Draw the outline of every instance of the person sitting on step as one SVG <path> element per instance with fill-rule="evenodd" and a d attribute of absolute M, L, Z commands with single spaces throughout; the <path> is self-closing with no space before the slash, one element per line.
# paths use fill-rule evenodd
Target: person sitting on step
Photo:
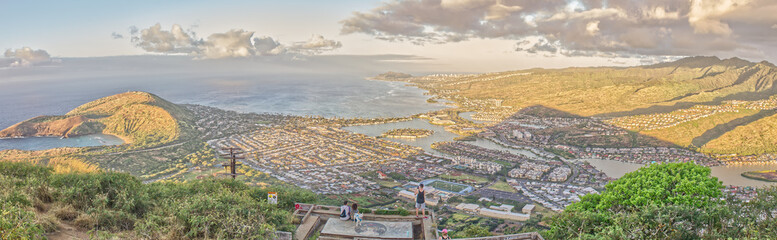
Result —
<path fill-rule="evenodd" d="M 363 217 L 362 213 L 360 213 L 358 209 L 358 206 L 355 202 L 352 206 L 353 215 L 353 219 L 356 223 L 356 227 L 360 226 L 362 221 L 362 217 Z"/>

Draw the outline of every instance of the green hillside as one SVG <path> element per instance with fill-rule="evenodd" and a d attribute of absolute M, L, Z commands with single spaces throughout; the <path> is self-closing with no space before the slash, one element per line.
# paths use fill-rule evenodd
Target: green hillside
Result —
<path fill-rule="evenodd" d="M 293 231 L 291 211 L 295 202 L 317 202 L 317 196 L 311 192 L 288 186 L 277 186 L 265 188 L 252 187 L 238 181 L 209 178 L 182 183 L 163 183 L 143 184 L 135 177 L 122 173 L 111 172 L 52 174 L 52 169 L 25 163 L 0 162 L 0 213 L 0 239 L 113 239 L 269 239 L 275 231 Z M 267 203 L 267 192 L 279 192 L 279 201 L 277 205 Z"/>
<path fill-rule="evenodd" d="M 717 138 L 707 143 L 700 148 L 702 152 L 721 154 L 737 153 L 741 155 L 754 155 L 777 152 L 777 115 L 772 115 L 760 119 L 747 125 L 739 126 Z"/>
<path fill-rule="evenodd" d="M 777 77 L 777 70 L 773 65 L 766 63 L 752 63 L 736 59 L 721 60 L 715 57 L 694 57 L 675 62 L 648 66 L 624 68 L 595 68 L 535 69 L 513 72 L 477 75 L 459 80 L 467 84 L 439 85 L 440 89 L 458 90 L 457 94 L 468 98 L 477 99 L 499 98 L 504 99 L 503 105 L 522 107 L 533 105 L 542 105 L 584 116 L 602 115 L 607 116 L 628 115 L 650 113 L 658 106 L 669 108 L 681 103 L 701 103 L 736 97 L 736 94 L 753 92 L 759 94 L 748 94 L 747 98 L 765 97 L 777 93 L 777 89 L 773 88 L 773 84 Z M 524 75 L 514 75 L 517 73 L 527 73 Z"/>
<path fill-rule="evenodd" d="M 456 102 L 465 111 L 473 111 L 506 116 L 533 105 L 540 105 L 585 117 L 596 117 L 616 126 L 686 147 L 699 147 L 706 144 L 704 152 L 746 155 L 777 151 L 777 132 L 772 133 L 769 128 L 753 137 L 744 127 L 755 123 L 748 129 L 766 127 L 776 119 L 769 118 L 777 108 L 777 85 L 777 67 L 767 62 L 751 62 L 737 58 L 721 59 L 714 57 L 688 57 L 676 61 L 645 66 L 619 68 L 611 67 L 568 68 L 562 69 L 534 69 L 486 74 L 413 77 L 401 79 L 428 90 L 439 96 Z M 740 144 L 741 140 L 751 141 L 744 145 Z M 494 100 L 501 100 L 498 105 L 492 104 Z"/>

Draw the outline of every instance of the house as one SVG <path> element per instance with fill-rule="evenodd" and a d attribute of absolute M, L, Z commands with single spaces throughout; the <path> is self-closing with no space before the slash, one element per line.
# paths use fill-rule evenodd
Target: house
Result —
<path fill-rule="evenodd" d="M 477 213 L 480 208 L 478 205 L 474 204 L 464 203 L 460 203 L 455 207 L 456 209 L 472 213 Z"/>
<path fill-rule="evenodd" d="M 526 214 L 531 214 L 531 212 L 535 209 L 535 205 L 531 204 L 527 204 L 522 208 L 522 212 Z"/>

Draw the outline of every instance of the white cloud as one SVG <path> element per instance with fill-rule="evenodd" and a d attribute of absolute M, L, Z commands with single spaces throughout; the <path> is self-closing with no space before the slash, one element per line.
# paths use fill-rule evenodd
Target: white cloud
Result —
<path fill-rule="evenodd" d="M 141 48 L 148 52 L 167 53 L 190 53 L 198 51 L 198 46 L 202 42 L 195 39 L 188 33 L 183 30 L 180 25 L 176 24 L 172 25 L 171 31 L 162 30 L 161 25 L 158 23 L 148 28 L 140 30 L 139 35 L 137 30 L 134 31 L 134 35 L 131 41 Z"/>
<path fill-rule="evenodd" d="M 769 31 L 777 22 L 777 0 L 608 0 L 544 1 L 522 0 L 452 0 L 430 1 L 406 0 L 385 0 L 380 6 L 368 11 L 354 12 L 352 16 L 341 21 L 343 34 L 361 33 L 371 35 L 378 39 L 389 41 L 403 41 L 419 44 L 433 44 L 454 42 L 472 39 L 500 39 L 517 40 L 516 51 L 539 52 L 577 56 L 671 56 L 725 54 L 731 55 L 766 56 L 773 42 L 777 42 L 777 33 Z"/>
<path fill-rule="evenodd" d="M 51 61 L 50 55 L 46 51 L 41 49 L 35 50 L 29 47 L 24 47 L 19 49 L 7 49 L 4 54 L 5 57 L 14 59 L 10 66 L 13 67 L 23 67 L 30 66 L 47 63 L 50 63 Z"/>
<path fill-rule="evenodd" d="M 255 32 L 248 32 L 240 29 L 238 30 L 231 30 L 227 32 L 211 34 L 204 43 L 202 50 L 205 58 L 216 59 L 220 58 L 243 57 L 254 56 L 254 47 L 251 41 L 251 38 Z"/>
<path fill-rule="evenodd" d="M 298 42 L 294 43 L 287 47 L 288 50 L 294 52 L 302 54 L 311 55 L 318 54 L 325 51 L 330 51 L 342 47 L 341 42 L 333 40 L 327 39 L 320 35 L 313 35 L 308 41 L 302 42 Z"/>
<path fill-rule="evenodd" d="M 588 24 L 586 26 L 586 31 L 587 31 L 589 35 L 596 35 L 599 31 L 599 26 L 598 26 L 600 21 L 596 20 L 598 21 L 594 21 L 588 22 Z"/>
<path fill-rule="evenodd" d="M 161 24 L 158 23 L 146 29 L 139 30 L 135 27 L 130 27 L 130 40 L 135 46 L 143 49 L 148 52 L 165 53 L 185 53 L 201 59 L 212 59 L 259 56 L 287 54 L 306 55 L 314 55 L 339 48 L 343 45 L 338 41 L 327 39 L 320 35 L 315 35 L 308 41 L 283 44 L 268 36 L 254 37 L 254 32 L 239 29 L 235 29 L 222 33 L 215 33 L 210 35 L 205 39 L 197 40 L 195 32 L 183 30 L 180 25 L 174 24 L 170 31 L 162 30 Z M 115 39 L 117 35 L 124 37 L 119 34 L 113 33 Z"/>

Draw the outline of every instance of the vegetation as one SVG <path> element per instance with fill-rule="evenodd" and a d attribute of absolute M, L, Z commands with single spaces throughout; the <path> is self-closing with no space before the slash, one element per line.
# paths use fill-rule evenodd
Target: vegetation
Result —
<path fill-rule="evenodd" d="M 484 184 L 488 182 L 488 179 L 482 177 L 469 174 L 465 174 L 463 173 L 458 175 L 452 174 L 446 174 L 438 176 L 444 180 L 455 181 L 461 181 L 470 182 L 478 184 Z"/>
<path fill-rule="evenodd" d="M 736 119 L 756 114 L 759 111 L 743 109 L 737 112 L 728 112 L 715 114 L 711 116 L 702 118 L 692 121 L 682 123 L 672 127 L 645 131 L 640 132 L 646 135 L 652 136 L 665 141 L 671 142 L 680 146 L 686 147 L 693 146 L 692 144 L 694 140 L 700 137 L 706 132 L 722 124 L 728 123 Z M 713 139 L 706 139 L 702 142 L 707 142 Z"/>
<path fill-rule="evenodd" d="M 399 129 L 393 129 L 386 132 L 381 135 L 381 136 L 385 137 L 396 138 L 417 138 L 426 137 L 431 135 L 435 132 L 434 131 L 426 129 L 403 128 Z"/>
<path fill-rule="evenodd" d="M 430 182 L 429 186 L 441 190 L 455 192 L 459 192 L 467 188 L 467 186 L 465 186 L 458 184 L 453 184 L 439 181 L 435 181 L 431 183 Z"/>
<path fill-rule="evenodd" d="M 379 209 L 374 211 L 374 214 L 381 215 L 395 215 L 406 216 L 410 215 L 410 212 L 407 210 L 403 208 L 398 208 L 394 210 L 389 210 Z"/>
<path fill-rule="evenodd" d="M 311 192 L 288 187 L 266 188 L 250 187 L 240 181 L 208 179 L 179 183 L 163 183 L 143 184 L 136 178 L 126 174 L 109 172 L 56 174 L 49 168 L 23 163 L 0 162 L 0 185 L 4 191 L 0 192 L 0 204 L 2 208 L 0 218 L 0 232 L 2 239 L 42 239 L 47 232 L 56 231 L 57 222 L 69 224 L 85 232 L 90 232 L 104 236 L 118 236 L 122 238 L 145 239 L 198 239 L 209 238 L 232 239 L 265 239 L 276 230 L 293 231 L 292 219 L 289 209 L 293 209 L 294 202 L 316 202 L 317 196 Z M 279 205 L 266 203 L 267 192 L 279 192 Z"/>
<path fill-rule="evenodd" d="M 497 182 L 489 186 L 488 188 L 491 189 L 508 192 L 515 193 L 518 191 L 510 185 L 503 181 L 497 181 Z"/>
<path fill-rule="evenodd" d="M 744 177 L 763 181 L 776 182 L 777 182 L 777 170 L 766 170 L 762 171 L 751 171 L 740 174 Z"/>
<path fill-rule="evenodd" d="M 117 136 L 137 147 L 153 146 L 174 141 L 183 135 L 191 134 L 194 130 L 191 122 L 193 118 L 192 113 L 184 108 L 160 98 L 152 94 L 143 92 L 128 92 L 102 98 L 77 107 L 63 116 L 43 116 L 19 123 L 0 132 L 0 136 L 61 136 L 65 137 L 101 133 Z"/>
<path fill-rule="evenodd" d="M 735 153 L 741 155 L 754 155 L 777 152 L 777 115 L 772 115 L 743 126 L 739 126 L 717 138 L 700 147 L 702 152 L 718 154 L 726 154 Z"/>
<path fill-rule="evenodd" d="M 492 235 L 488 229 L 483 227 L 479 225 L 470 225 L 459 231 L 458 231 L 452 235 L 452 238 L 464 238 L 483 237 L 492 236 Z"/>
<path fill-rule="evenodd" d="M 559 143 L 582 147 L 638 147 L 657 144 L 665 147 L 657 140 L 664 140 L 680 146 L 696 148 L 704 153 L 723 154 L 754 155 L 777 152 L 777 131 L 774 126 L 774 104 L 763 101 L 775 102 L 773 97 L 777 92 L 777 88 L 772 87 L 777 80 L 777 67 L 767 62 L 755 63 L 736 58 L 722 59 L 715 57 L 689 57 L 672 62 L 646 66 L 623 68 L 597 67 L 593 68 L 539 69 L 494 73 L 437 77 L 433 76 L 401 78 L 392 80 L 405 81 L 428 90 L 439 98 L 452 100 L 471 111 L 485 112 L 492 111 L 494 106 L 486 104 L 491 100 L 501 101 L 499 105 L 503 111 L 508 112 L 533 106 L 546 106 L 569 114 L 545 115 L 555 117 L 612 117 L 627 122 L 610 122 L 616 125 L 645 135 L 615 135 L 584 137 L 586 144 L 575 144 L 583 141 L 580 137 L 586 135 L 585 131 L 569 132 L 576 129 L 564 129 L 546 134 L 561 139 Z"/>
<path fill-rule="evenodd" d="M 760 193 L 757 199 L 746 203 L 732 197 L 723 197 L 721 192 L 722 184 L 715 178 L 710 176 L 710 169 L 690 163 L 655 164 L 642 168 L 606 185 L 606 190 L 601 194 L 593 194 L 582 197 L 580 202 L 568 206 L 566 210 L 550 220 L 551 229 L 542 234 L 549 239 L 735 239 L 771 239 L 777 237 L 777 230 L 764 228 L 777 222 L 773 212 L 777 204 L 774 200 L 777 195 L 777 189 L 773 188 Z"/>

